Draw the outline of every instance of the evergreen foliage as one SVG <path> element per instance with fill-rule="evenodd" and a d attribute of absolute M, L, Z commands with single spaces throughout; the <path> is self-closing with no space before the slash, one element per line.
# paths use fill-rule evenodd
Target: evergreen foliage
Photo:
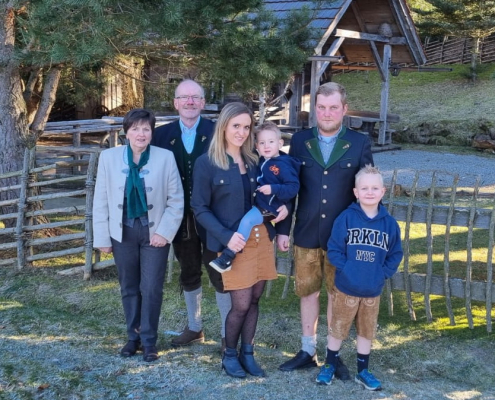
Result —
<path fill-rule="evenodd" d="M 225 89 L 238 91 L 244 94 L 287 79 L 302 66 L 308 54 L 310 32 L 307 28 L 311 16 L 307 8 L 290 15 L 287 20 L 281 21 L 265 10 L 261 0 L 243 0 L 234 2 L 223 0 L 204 1 L 200 0 L 183 1 L 171 0 L 150 1 L 146 0 L 35 0 L 24 3 L 18 10 L 16 24 L 17 39 L 16 56 L 20 67 L 29 70 L 34 67 L 49 68 L 55 64 L 86 69 L 120 54 L 139 56 L 145 59 L 150 57 L 186 60 L 189 67 L 200 69 L 209 80 L 223 82 Z"/>
<path fill-rule="evenodd" d="M 413 7 L 412 10 L 419 15 L 416 21 L 416 25 L 422 32 L 432 36 L 442 35 L 460 37 L 483 38 L 495 32 L 495 1 L 463 0 L 421 0 L 431 6 L 429 7 Z"/>
<path fill-rule="evenodd" d="M 470 74 L 470 78 L 475 82 L 478 70 L 478 65 L 479 51 L 481 40 L 495 32 L 495 1 L 491 0 L 421 0 L 431 7 L 412 8 L 418 16 L 415 21 L 416 25 L 423 34 L 434 36 L 451 36 L 465 38 L 472 38 L 474 42 L 471 61 Z"/>

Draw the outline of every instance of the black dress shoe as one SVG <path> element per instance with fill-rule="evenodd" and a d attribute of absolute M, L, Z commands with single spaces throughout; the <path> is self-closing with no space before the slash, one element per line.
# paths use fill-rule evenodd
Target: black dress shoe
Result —
<path fill-rule="evenodd" d="M 349 371 L 347 367 L 343 362 L 339 356 L 337 359 L 337 365 L 336 370 L 334 375 L 336 379 L 338 379 L 344 381 L 351 380 L 351 375 L 350 377 Z"/>
<path fill-rule="evenodd" d="M 317 356 L 316 354 L 312 356 L 308 353 L 306 351 L 300 350 L 294 357 L 286 362 L 279 366 L 279 370 L 284 371 L 292 371 L 298 369 L 306 368 L 317 367 Z"/>
<path fill-rule="evenodd" d="M 151 362 L 155 361 L 159 358 L 157 348 L 156 346 L 144 346 L 144 349 L 143 360 L 147 362 Z"/>
<path fill-rule="evenodd" d="M 123 348 L 121 349 L 120 354 L 123 357 L 130 357 L 135 355 L 137 351 L 141 349 L 141 345 L 140 341 L 135 341 L 129 340 Z"/>

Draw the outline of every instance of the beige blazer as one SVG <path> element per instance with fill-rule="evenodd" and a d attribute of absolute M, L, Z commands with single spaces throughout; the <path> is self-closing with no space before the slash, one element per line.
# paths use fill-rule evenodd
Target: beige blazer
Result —
<path fill-rule="evenodd" d="M 170 244 L 173 240 L 183 218 L 184 198 L 182 185 L 174 157 L 172 152 L 151 145 L 149 161 L 141 170 L 140 176 L 144 177 L 147 201 L 150 239 L 155 232 L 164 237 Z M 99 159 L 93 206 L 93 247 L 112 247 L 111 237 L 121 243 L 122 237 L 123 208 L 125 184 L 129 169 L 127 158 L 127 146 L 120 146 L 102 151 Z"/>

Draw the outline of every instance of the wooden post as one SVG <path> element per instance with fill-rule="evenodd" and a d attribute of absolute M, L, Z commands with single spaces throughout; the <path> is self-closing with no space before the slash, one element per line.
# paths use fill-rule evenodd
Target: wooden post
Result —
<path fill-rule="evenodd" d="M 90 156 L 87 171 L 87 176 L 85 185 L 86 187 L 85 232 L 85 263 L 83 280 L 89 280 L 91 277 L 92 269 L 93 247 L 93 239 L 92 216 L 92 208 L 94 196 L 94 192 L 96 169 L 98 157 L 97 153 L 91 153 Z"/>
<path fill-rule="evenodd" d="M 385 72 L 385 78 L 382 82 L 381 89 L 380 118 L 380 122 L 378 140 L 378 145 L 383 145 L 387 144 L 386 141 L 387 119 L 388 108 L 389 84 L 390 74 L 388 70 L 391 58 L 391 46 L 388 44 L 384 44 L 384 51 L 382 68 Z"/>
<path fill-rule="evenodd" d="M 493 282 L 493 254 L 495 238 L 495 193 L 494 196 L 494 203 L 492 207 L 492 210 L 489 228 L 489 241 L 488 245 L 487 266 L 487 282 Z M 492 295 L 492 285 L 487 284 L 486 295 L 486 312 L 487 330 L 490 334 L 492 331 L 492 317 L 491 319 L 492 305 L 491 301 Z"/>
<path fill-rule="evenodd" d="M 432 223 L 432 219 L 433 209 L 435 197 L 436 179 L 437 179 L 435 170 L 432 176 L 432 181 L 430 187 L 430 192 L 428 206 L 427 211 L 426 226 L 427 254 L 426 278 L 425 283 L 425 290 L 424 294 L 425 298 L 425 309 L 427 321 L 429 323 L 431 323 L 433 319 L 431 309 L 431 303 L 430 298 L 431 290 L 431 286 L 433 271 L 433 246 Z"/>
<path fill-rule="evenodd" d="M 455 326 L 455 319 L 452 306 L 450 284 L 450 234 L 452 223 L 452 219 L 454 214 L 455 202 L 457 191 L 457 187 L 459 180 L 459 176 L 457 173 L 454 177 L 451 196 L 449 208 L 447 216 L 447 220 L 445 230 L 445 237 L 444 260 L 444 287 L 446 302 L 446 306 L 450 321 L 450 325 Z"/>
<path fill-rule="evenodd" d="M 411 287 L 409 279 L 409 267 L 410 249 L 409 247 L 410 231 L 412 219 L 412 214 L 415 196 L 419 179 L 419 173 L 417 170 L 412 184 L 412 188 L 409 203 L 407 209 L 405 224 L 405 229 L 403 246 L 404 254 L 404 262 L 403 266 L 404 276 L 404 287 L 406 294 L 406 298 L 409 312 L 411 320 L 415 321 L 416 317 L 413 305 L 411 291 Z"/>
<path fill-rule="evenodd" d="M 26 253 L 24 233 L 23 228 L 27 206 L 27 195 L 30 157 L 30 153 L 29 149 L 25 149 L 22 173 L 20 177 L 20 195 L 18 203 L 18 208 L 15 232 L 17 247 L 17 267 L 20 271 L 25 265 L 27 256 Z"/>
<path fill-rule="evenodd" d="M 465 296 L 466 314 L 468 321 L 469 328 L 472 329 L 474 327 L 472 310 L 471 299 L 472 266 L 472 245 L 474 230 L 474 220 L 477 213 L 476 209 L 477 205 L 480 183 L 481 177 L 477 176 L 473 193 L 473 197 L 471 206 L 469 212 L 467 244 L 466 274 L 465 289 Z"/>
<path fill-rule="evenodd" d="M 312 60 L 311 65 L 311 71 L 310 94 L 310 101 L 309 122 L 309 127 L 316 126 L 315 107 L 315 94 L 319 85 L 319 81 L 317 78 L 319 67 L 320 62 Z"/>

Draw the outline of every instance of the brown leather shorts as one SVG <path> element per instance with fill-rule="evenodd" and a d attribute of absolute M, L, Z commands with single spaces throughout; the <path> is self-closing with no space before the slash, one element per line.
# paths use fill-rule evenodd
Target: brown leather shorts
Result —
<path fill-rule="evenodd" d="M 297 296 L 304 297 L 321 290 L 323 280 L 325 281 L 326 289 L 330 293 L 334 285 L 335 271 L 335 267 L 329 263 L 326 251 L 320 248 L 312 249 L 294 246 L 295 280 L 295 291 Z"/>

